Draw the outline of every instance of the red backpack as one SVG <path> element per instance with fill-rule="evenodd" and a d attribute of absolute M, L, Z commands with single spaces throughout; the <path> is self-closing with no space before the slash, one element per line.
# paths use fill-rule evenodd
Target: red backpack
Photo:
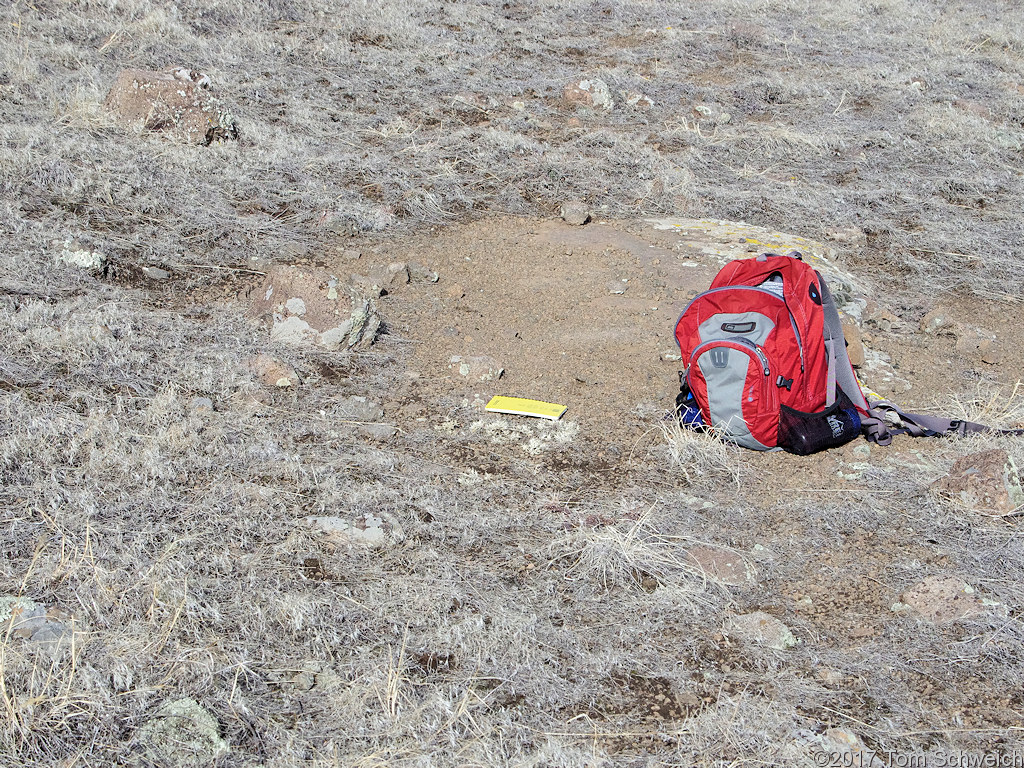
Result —
<path fill-rule="evenodd" d="M 746 447 L 759 450 L 781 448 L 801 455 L 846 443 L 861 434 L 863 421 L 872 419 L 846 352 L 838 313 L 822 277 L 797 255 L 765 254 L 756 258 L 732 261 L 718 273 L 709 290 L 695 297 L 681 314 L 675 330 L 684 364 L 683 387 L 679 402 L 681 415 L 688 424 L 709 426 L 724 437 Z"/>
<path fill-rule="evenodd" d="M 978 423 L 904 412 L 886 400 L 866 401 L 847 354 L 839 314 L 823 278 L 795 252 L 785 256 L 771 254 L 730 262 L 718 273 L 709 290 L 692 299 L 677 322 L 675 333 L 686 369 L 680 374 L 682 388 L 677 400 L 677 415 L 686 426 L 711 429 L 724 438 L 756 450 L 780 449 L 803 455 L 844 444 L 862 433 L 870 440 L 886 446 L 894 435 L 933 436 L 984 433 L 1023 436 L 1024 429 L 998 430 Z"/>

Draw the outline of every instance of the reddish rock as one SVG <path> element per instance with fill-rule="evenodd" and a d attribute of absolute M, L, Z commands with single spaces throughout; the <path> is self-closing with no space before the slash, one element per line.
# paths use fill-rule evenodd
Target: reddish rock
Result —
<path fill-rule="evenodd" d="M 740 587 L 749 586 L 753 581 L 753 576 L 751 570 L 740 554 L 727 549 L 702 545 L 691 548 L 687 554 L 687 561 L 696 567 L 711 579 L 726 585 Z"/>
<path fill-rule="evenodd" d="M 606 111 L 612 110 L 613 102 L 610 90 L 605 82 L 597 78 L 593 79 L 584 79 L 570 83 L 563 89 L 563 99 L 568 105 L 602 109 Z"/>
<path fill-rule="evenodd" d="M 250 361 L 250 368 L 260 379 L 265 386 L 270 387 L 284 388 L 293 386 L 298 383 L 298 377 L 294 369 L 272 356 L 265 354 L 259 354 Z"/>
<path fill-rule="evenodd" d="M 485 356 L 472 356 L 468 357 L 454 356 L 450 358 L 449 367 L 456 374 L 475 382 L 485 382 L 496 381 L 501 378 L 504 373 L 504 367 L 492 358 Z"/>
<path fill-rule="evenodd" d="M 182 67 L 162 72 L 136 69 L 123 70 L 118 76 L 105 99 L 104 106 L 127 126 L 168 133 L 189 143 L 208 144 L 215 140 L 237 137 L 237 129 L 231 116 L 220 101 L 212 95 L 209 78 L 205 74 Z"/>
<path fill-rule="evenodd" d="M 1024 496 L 1017 467 L 1004 449 L 993 449 L 963 456 L 956 461 L 948 474 L 934 483 L 933 487 L 939 495 L 969 510 L 990 516 L 1004 516 L 1015 513 L 1024 505 Z"/>
<path fill-rule="evenodd" d="M 865 352 L 862 337 L 861 329 L 853 323 L 843 322 L 842 328 L 847 346 L 847 353 L 851 363 L 855 368 L 859 368 L 863 366 L 865 361 Z"/>
<path fill-rule="evenodd" d="M 936 308 L 926 314 L 922 319 L 920 323 L 920 327 L 922 331 L 929 334 L 952 333 L 954 328 L 954 322 L 951 315 L 944 308 Z"/>
<path fill-rule="evenodd" d="M 937 624 L 945 624 L 984 613 L 984 607 L 978 599 L 972 587 L 959 578 L 951 576 L 929 576 L 901 594 L 900 601 L 893 608 L 897 611 L 906 611 Z"/>

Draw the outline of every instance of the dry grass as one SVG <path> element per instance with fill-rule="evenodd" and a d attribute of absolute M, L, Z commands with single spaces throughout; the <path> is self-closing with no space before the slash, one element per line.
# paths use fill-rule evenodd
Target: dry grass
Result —
<path fill-rule="evenodd" d="M 951 417 L 982 424 L 998 429 L 1010 430 L 1023 428 L 1024 424 L 1024 388 L 1019 380 L 1011 387 L 1000 388 L 989 385 L 978 385 L 973 395 L 953 397 Z"/>
<path fill-rule="evenodd" d="M 797 763 L 832 725 L 852 728 L 877 749 L 1019 749 L 1023 548 L 1015 527 L 949 513 L 923 492 L 922 464 L 907 456 L 873 462 L 861 487 L 839 483 L 829 463 L 818 488 L 797 487 L 796 475 L 817 465 L 738 453 L 703 435 L 666 428 L 665 453 L 631 477 L 547 473 L 541 464 L 509 462 L 502 472 L 469 474 L 444 436 L 424 430 L 391 449 L 367 440 L 344 418 L 339 397 L 385 393 L 401 375 L 400 351 L 385 343 L 369 354 L 327 356 L 276 349 L 310 386 L 253 403 L 264 392 L 245 362 L 268 345 L 234 309 L 207 297 L 241 288 L 246 275 L 271 262 L 328 256 L 351 236 L 395 236 L 493 212 L 548 216 L 567 198 L 583 198 L 609 218 L 669 213 L 741 219 L 819 239 L 838 227 L 860 227 L 867 244 L 841 251 L 840 262 L 882 283 L 1019 295 L 1023 19 L 1009 3 L 942 6 L 905 0 L 837 5 L 719 0 L 703 3 L 380 2 L 163 3 L 129 2 L 5 4 L 0 17 L 0 461 L 0 594 L 20 594 L 76 615 L 75 648 L 51 659 L 17 636 L 0 641 L 0 766 L 120 766 L 140 757 L 139 728 L 167 701 L 191 696 L 212 713 L 232 750 L 217 765 L 709 765 Z M 204 68 L 239 118 L 240 141 L 195 148 L 119 128 L 99 106 L 119 69 L 180 65 Z M 1010 612 L 944 628 L 890 615 L 887 606 L 916 579 L 946 570 L 961 573 Z M 691 540 L 715 544 L 756 560 L 760 581 L 753 589 L 713 589 L 687 567 L 681 552 Z M 404 539 L 380 551 L 347 547 L 308 528 L 306 516 L 375 513 L 401 522 Z M 804 641 L 786 654 L 734 645 L 720 633 L 725 612 L 771 611 Z M 607 80 L 617 104 L 610 114 L 567 107 L 559 98 L 566 82 L 585 76 Z M 58 244 L 70 239 L 109 258 L 105 277 L 57 265 Z M 649 701 L 622 682 L 640 678 L 690 702 L 685 711 L 656 722 Z M 1020 420 L 1019 393 L 964 405 L 964 414 L 1006 425 Z M 169 287 L 142 282 L 137 269 L 157 264 L 176 270 Z M 972 256 L 960 270 L 935 257 L 948 251 Z M 693 109 L 714 104 L 731 119 L 716 123 Z M 629 106 L 622 92 L 648 94 L 653 107 Z"/>
<path fill-rule="evenodd" d="M 671 465 L 688 483 L 739 484 L 743 466 L 743 455 L 740 450 L 724 441 L 711 430 L 695 430 L 684 427 L 675 419 L 661 423 L 661 428 L 667 448 Z"/>

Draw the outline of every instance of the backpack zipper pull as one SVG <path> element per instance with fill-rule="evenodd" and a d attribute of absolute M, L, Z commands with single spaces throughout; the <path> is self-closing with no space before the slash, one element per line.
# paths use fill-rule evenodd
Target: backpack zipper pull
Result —
<path fill-rule="evenodd" d="M 755 346 L 755 351 L 762 364 L 764 374 L 766 377 L 770 376 L 770 368 L 768 360 L 763 350 L 759 346 Z"/>

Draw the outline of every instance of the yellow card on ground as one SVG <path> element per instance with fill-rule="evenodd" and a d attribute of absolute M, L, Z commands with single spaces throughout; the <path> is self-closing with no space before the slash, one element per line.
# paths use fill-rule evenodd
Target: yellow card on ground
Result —
<path fill-rule="evenodd" d="M 503 396 L 494 396 L 485 407 L 485 411 L 537 417 L 552 420 L 557 420 L 567 411 L 567 406 L 529 399 Z"/>

